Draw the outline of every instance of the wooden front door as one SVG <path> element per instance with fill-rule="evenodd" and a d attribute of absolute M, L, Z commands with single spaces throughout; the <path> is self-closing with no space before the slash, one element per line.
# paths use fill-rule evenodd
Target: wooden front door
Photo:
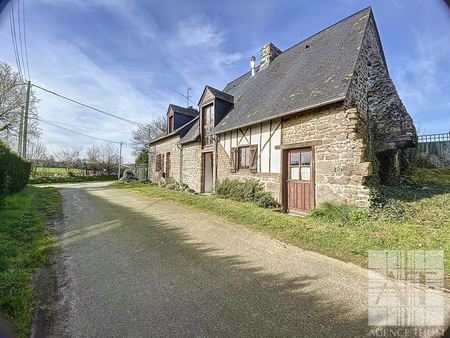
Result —
<path fill-rule="evenodd" d="M 202 191 L 204 193 L 210 193 L 212 192 L 213 184 L 213 153 L 211 152 L 205 152 L 207 153 L 203 153 L 203 164 L 202 177 L 203 175 L 202 184 L 203 184 Z"/>
<path fill-rule="evenodd" d="M 286 157 L 287 162 L 286 165 L 287 170 L 286 177 L 286 208 L 288 212 L 299 213 L 304 213 L 314 206 L 314 200 L 313 159 L 312 148 L 302 148 L 298 149 L 289 150 Z"/>

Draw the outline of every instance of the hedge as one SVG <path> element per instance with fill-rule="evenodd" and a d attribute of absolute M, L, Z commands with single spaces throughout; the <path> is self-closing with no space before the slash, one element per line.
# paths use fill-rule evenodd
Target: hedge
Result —
<path fill-rule="evenodd" d="M 0 141 L 0 201 L 2 201 L 4 197 L 10 194 L 15 193 L 23 189 L 28 182 L 31 170 L 31 163 L 23 159 L 15 153 L 11 151 L 9 147 Z"/>

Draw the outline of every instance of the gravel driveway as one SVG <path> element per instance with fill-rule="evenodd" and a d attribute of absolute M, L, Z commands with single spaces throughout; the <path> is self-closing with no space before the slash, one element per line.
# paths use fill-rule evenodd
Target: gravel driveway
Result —
<path fill-rule="evenodd" d="M 59 292 L 52 335 L 59 337 L 255 337 L 356 337 L 367 336 L 367 271 L 359 267 L 282 243 L 268 236 L 195 210 L 182 207 L 170 202 L 152 200 L 121 190 L 109 189 L 106 182 L 63 186 L 60 190 L 63 197 L 64 221 L 58 228 L 60 249 L 58 260 L 60 274 L 58 278 Z"/>

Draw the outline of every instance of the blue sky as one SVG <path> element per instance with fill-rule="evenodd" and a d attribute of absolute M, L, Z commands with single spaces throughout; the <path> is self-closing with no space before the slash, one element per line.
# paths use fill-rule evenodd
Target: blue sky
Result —
<path fill-rule="evenodd" d="M 372 5 L 380 33 L 391 76 L 403 101 L 421 133 L 450 132 L 450 11 L 441 0 L 387 0 L 373 1 L 349 0 L 315 1 L 169 1 L 121 0 L 25 0 L 26 6 L 29 65 L 32 81 L 61 93 L 139 122 L 145 122 L 154 116 L 164 114 L 169 103 L 185 105 L 185 99 L 175 92 L 192 88 L 193 100 L 196 104 L 205 84 L 221 89 L 225 84 L 249 69 L 249 60 L 252 55 L 258 56 L 261 45 L 270 41 L 283 50 L 343 18 L 367 6 Z M 81 108 L 39 91 L 40 115 L 48 120 L 55 121 L 82 132 L 111 140 L 128 142 L 133 126 Z M 76 143 L 86 147 L 95 142 L 42 124 L 42 139 L 53 152 L 61 147 Z M 15 65 L 12 44 L 9 31 L 8 7 L 0 14 L 0 59 Z M 124 153 L 128 162 L 132 160 L 129 148 Z"/>

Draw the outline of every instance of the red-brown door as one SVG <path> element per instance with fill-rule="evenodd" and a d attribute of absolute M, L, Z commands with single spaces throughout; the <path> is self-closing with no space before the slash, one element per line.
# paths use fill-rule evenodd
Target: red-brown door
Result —
<path fill-rule="evenodd" d="M 286 164 L 287 172 L 286 176 L 287 182 L 286 186 L 287 192 L 286 208 L 288 212 L 300 213 L 304 213 L 314 206 L 314 199 L 313 166 L 313 156 L 311 148 L 304 148 L 300 149 L 289 150 L 287 154 L 287 166 Z"/>

